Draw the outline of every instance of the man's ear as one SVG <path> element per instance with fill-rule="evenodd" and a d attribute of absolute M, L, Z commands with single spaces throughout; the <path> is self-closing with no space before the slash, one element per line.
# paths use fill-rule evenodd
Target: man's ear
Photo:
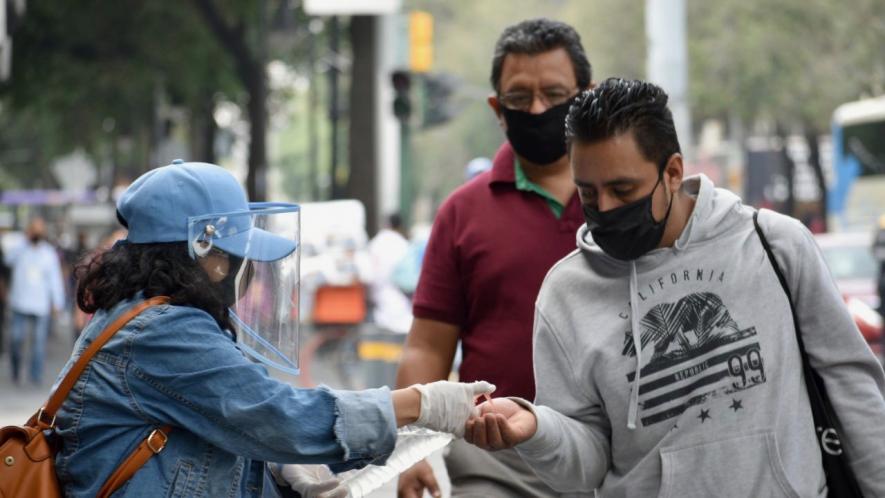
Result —
<path fill-rule="evenodd" d="M 487 99 L 488 104 L 495 114 L 499 124 L 502 130 L 507 131 L 506 122 L 503 117 L 501 110 L 501 104 L 496 95 L 492 93 Z"/>
<path fill-rule="evenodd" d="M 671 192 L 676 192 L 681 188 L 684 172 L 683 156 L 679 153 L 673 153 L 664 168 L 664 173 L 666 173 L 667 182 Z"/>

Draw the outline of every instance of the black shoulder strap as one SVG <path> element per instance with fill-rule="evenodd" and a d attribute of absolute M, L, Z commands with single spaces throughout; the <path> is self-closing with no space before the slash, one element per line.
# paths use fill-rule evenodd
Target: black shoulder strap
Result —
<path fill-rule="evenodd" d="M 838 418 L 827 392 L 823 379 L 812 368 L 804 344 L 792 296 L 785 277 L 775 258 L 772 250 L 758 222 L 758 210 L 753 215 L 755 229 L 760 239 L 772 266 L 789 301 L 801 359 L 805 383 L 815 428 L 819 439 L 822 461 L 827 482 L 829 497 L 862 497 L 856 477 L 848 461 L 847 455 L 843 454 L 839 435 L 842 431 Z"/>
<path fill-rule="evenodd" d="M 788 299 L 794 324 L 798 345 L 803 363 L 807 362 L 807 356 L 793 299 L 786 279 L 764 234 L 758 222 L 758 216 L 759 212 L 757 209 L 753 215 L 753 221 L 755 229 L 766 253 L 769 261 L 775 272 L 782 288 Z"/>

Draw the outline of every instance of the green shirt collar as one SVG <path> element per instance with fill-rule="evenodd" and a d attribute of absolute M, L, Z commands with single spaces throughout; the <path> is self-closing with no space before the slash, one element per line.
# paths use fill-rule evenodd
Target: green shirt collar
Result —
<path fill-rule="evenodd" d="M 557 219 L 561 218 L 564 207 L 552 194 L 539 185 L 531 181 L 525 174 L 520 164 L 518 159 L 514 159 L 515 187 L 519 190 L 533 193 L 540 196 L 545 200 Z"/>

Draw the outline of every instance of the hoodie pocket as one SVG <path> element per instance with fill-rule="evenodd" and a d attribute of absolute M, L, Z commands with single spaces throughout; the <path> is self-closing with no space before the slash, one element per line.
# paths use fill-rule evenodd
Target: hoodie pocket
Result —
<path fill-rule="evenodd" d="M 790 484 L 785 474 L 773 433 L 767 431 L 738 436 L 733 438 L 683 447 L 662 448 L 662 483 L 659 498 L 716 496 L 723 498 L 778 498 L 785 497 L 798 498 L 799 494 Z"/>

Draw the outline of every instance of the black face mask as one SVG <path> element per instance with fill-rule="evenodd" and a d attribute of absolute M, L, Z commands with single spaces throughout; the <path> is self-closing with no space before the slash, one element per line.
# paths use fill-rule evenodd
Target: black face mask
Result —
<path fill-rule="evenodd" d="M 547 165 L 555 162 L 566 154 L 565 131 L 565 119 L 569 109 L 570 101 L 559 105 L 551 107 L 541 114 L 532 114 L 528 112 L 508 109 L 502 105 L 501 110 L 507 125 L 506 135 L 516 153 L 532 163 L 538 165 Z"/>
<path fill-rule="evenodd" d="M 238 273 L 245 260 L 237 256 L 232 255 L 228 255 L 229 261 L 229 273 L 219 282 L 225 306 L 229 307 L 234 305 L 236 296 L 237 295 L 235 281 Z M 243 296 L 246 292 L 251 281 L 254 271 L 254 267 L 252 261 L 244 262 L 247 265 L 240 282 L 239 296 Z"/>
<path fill-rule="evenodd" d="M 636 259 L 657 247 L 661 240 L 672 205 L 673 195 L 671 194 L 666 215 L 661 221 L 655 221 L 652 212 L 652 197 L 658 185 L 662 179 L 661 175 L 650 194 L 634 202 L 602 212 L 594 209 L 584 203 L 583 208 L 585 220 L 594 240 L 605 253 L 617 259 L 627 261 Z"/>

